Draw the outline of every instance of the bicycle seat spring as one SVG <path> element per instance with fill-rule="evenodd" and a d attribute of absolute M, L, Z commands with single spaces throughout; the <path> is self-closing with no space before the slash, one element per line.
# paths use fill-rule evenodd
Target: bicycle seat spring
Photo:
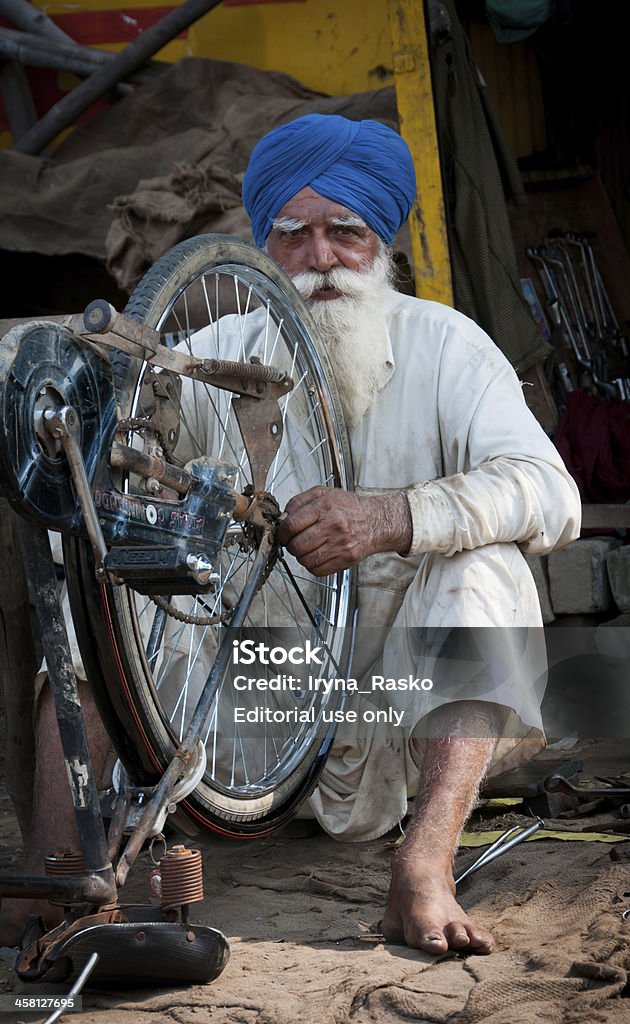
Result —
<path fill-rule="evenodd" d="M 200 850 L 190 850 L 182 845 L 175 845 L 160 860 L 161 890 L 161 905 L 167 907 L 179 906 L 202 900 L 204 896 L 203 889 L 202 856 Z"/>

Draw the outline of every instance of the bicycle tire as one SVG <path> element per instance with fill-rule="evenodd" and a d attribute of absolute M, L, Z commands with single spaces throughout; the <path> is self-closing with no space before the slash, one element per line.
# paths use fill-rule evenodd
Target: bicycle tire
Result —
<path fill-rule="evenodd" d="M 164 255 L 146 274 L 126 305 L 125 313 L 168 335 L 167 327 L 180 326 L 181 344 L 192 351 L 203 332 L 197 328 L 200 289 L 207 304 L 207 319 L 218 323 L 210 332 L 219 357 L 234 358 L 234 351 L 221 351 L 232 313 L 218 320 L 219 292 L 228 290 L 234 277 L 234 304 L 238 305 L 241 337 L 254 316 L 266 317 L 265 348 L 271 322 L 278 326 L 273 357 L 262 361 L 292 360 L 297 385 L 283 414 L 286 446 L 305 443 L 297 428 L 289 438 L 295 418 L 311 444 L 310 432 L 316 435 L 307 461 L 317 483 L 353 489 L 350 451 L 332 371 L 325 354 L 315 341 L 316 333 L 306 306 L 286 276 L 268 256 L 248 244 L 225 236 L 209 235 L 185 240 Z M 163 695 L 166 689 L 149 663 L 146 628 L 142 626 L 137 595 L 128 588 L 96 583 L 90 547 L 81 537 L 65 540 L 69 596 L 79 644 L 97 703 L 122 763 L 137 783 L 152 783 L 171 758 L 178 736 L 171 699 Z M 217 723 L 213 743 L 215 761 L 197 788 L 181 806 L 195 825 L 230 836 L 265 835 L 288 819 L 311 791 L 324 764 L 332 736 L 332 729 L 321 730 L 321 707 L 336 708 L 339 694 L 310 698 L 319 704 L 320 726 L 311 734 L 306 726 L 290 741 L 299 745 L 299 756 L 276 752 L 281 768 L 268 767 L 266 752 L 263 775 L 250 781 L 241 737 L 239 741 L 243 763 L 228 779 L 224 771 L 220 778 L 216 750 Z M 346 664 L 355 591 L 354 573 L 347 571 L 317 582 L 300 567 L 301 591 L 315 594 L 317 627 L 326 634 L 338 675 Z M 240 490 L 248 475 L 231 426 L 231 397 L 187 379 L 183 387 L 193 390 L 199 445 L 204 422 L 199 407 L 208 417 L 216 453 L 216 432 L 238 465 Z M 135 416 L 144 363 L 117 353 L 112 362 L 115 390 L 123 415 Z M 302 491 L 306 472 L 302 464 L 291 470 L 296 456 L 280 450 L 284 463 L 275 462 L 270 473 L 272 493 L 286 461 Z M 274 565 L 256 600 L 265 605 L 264 618 L 269 619 L 272 588 L 281 568 Z M 183 689 L 180 736 L 185 722 L 189 682 L 195 673 L 189 667 Z M 229 687 L 224 696 L 217 695 L 216 722 L 229 711 Z M 188 404 L 184 414 L 182 400 L 177 414 L 192 438 Z M 215 284 L 217 308 L 212 311 L 208 295 L 208 281 Z M 189 646 L 200 637 L 204 627 L 190 625 Z M 240 564 L 225 579 L 237 580 L 247 568 Z M 241 318 L 240 291 L 247 292 L 247 305 Z M 233 348 L 238 333 L 233 329 L 226 334 Z M 158 643 L 165 647 L 168 619 Z M 287 497 L 287 482 L 282 479 L 283 505 Z M 255 744 L 247 740 L 248 758 Z M 222 627 L 205 627 L 217 633 Z"/>

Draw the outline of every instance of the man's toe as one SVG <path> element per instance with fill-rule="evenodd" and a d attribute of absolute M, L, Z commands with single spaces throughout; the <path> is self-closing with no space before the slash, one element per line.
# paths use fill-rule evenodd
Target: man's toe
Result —
<path fill-rule="evenodd" d="M 470 943 L 470 949 L 476 953 L 481 954 L 487 954 L 493 951 L 494 945 L 494 941 L 492 935 L 488 932 L 476 926 L 469 926 L 468 930 Z"/>
<path fill-rule="evenodd" d="M 407 940 L 407 944 L 433 954 L 439 954 L 447 951 L 448 947 L 448 941 L 441 929 L 436 927 L 431 927 L 420 932 L 416 941 L 411 941 Z"/>
<path fill-rule="evenodd" d="M 445 926 L 444 932 L 449 948 L 456 950 L 463 949 L 469 946 L 471 941 L 468 931 L 462 922 L 452 922 Z"/>

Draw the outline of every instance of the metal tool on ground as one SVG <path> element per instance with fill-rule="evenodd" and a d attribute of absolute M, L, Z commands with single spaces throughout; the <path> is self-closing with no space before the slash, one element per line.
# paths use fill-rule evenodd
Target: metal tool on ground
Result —
<path fill-rule="evenodd" d="M 482 853 L 479 858 L 455 879 L 455 886 L 459 885 L 466 877 L 482 868 L 517 845 L 534 835 L 544 824 L 543 820 L 539 818 L 527 827 L 517 825 L 510 828 Z"/>
<path fill-rule="evenodd" d="M 90 957 L 68 994 L 68 1000 L 80 994 L 96 965 L 99 959 L 99 955 L 95 952 Z M 53 1012 L 44 1022 L 44 1024 L 55 1024 L 66 1011 L 64 1007 L 60 1007 Z"/>
<path fill-rule="evenodd" d="M 543 784 L 546 791 L 551 793 L 568 791 L 589 798 L 596 795 L 601 796 L 626 796 L 630 795 L 630 787 L 599 786 L 587 787 L 574 784 L 560 774 L 554 773 L 546 777 Z"/>

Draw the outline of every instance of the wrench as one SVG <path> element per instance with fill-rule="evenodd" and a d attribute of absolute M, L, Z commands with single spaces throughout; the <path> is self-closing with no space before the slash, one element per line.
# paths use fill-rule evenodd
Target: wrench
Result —
<path fill-rule="evenodd" d="M 580 795 L 589 797 L 593 795 L 630 795 L 630 787 L 614 788 L 616 787 L 595 787 L 591 788 L 576 786 L 560 774 L 550 774 L 543 782 L 543 787 L 546 792 L 552 793 L 569 791 Z"/>

